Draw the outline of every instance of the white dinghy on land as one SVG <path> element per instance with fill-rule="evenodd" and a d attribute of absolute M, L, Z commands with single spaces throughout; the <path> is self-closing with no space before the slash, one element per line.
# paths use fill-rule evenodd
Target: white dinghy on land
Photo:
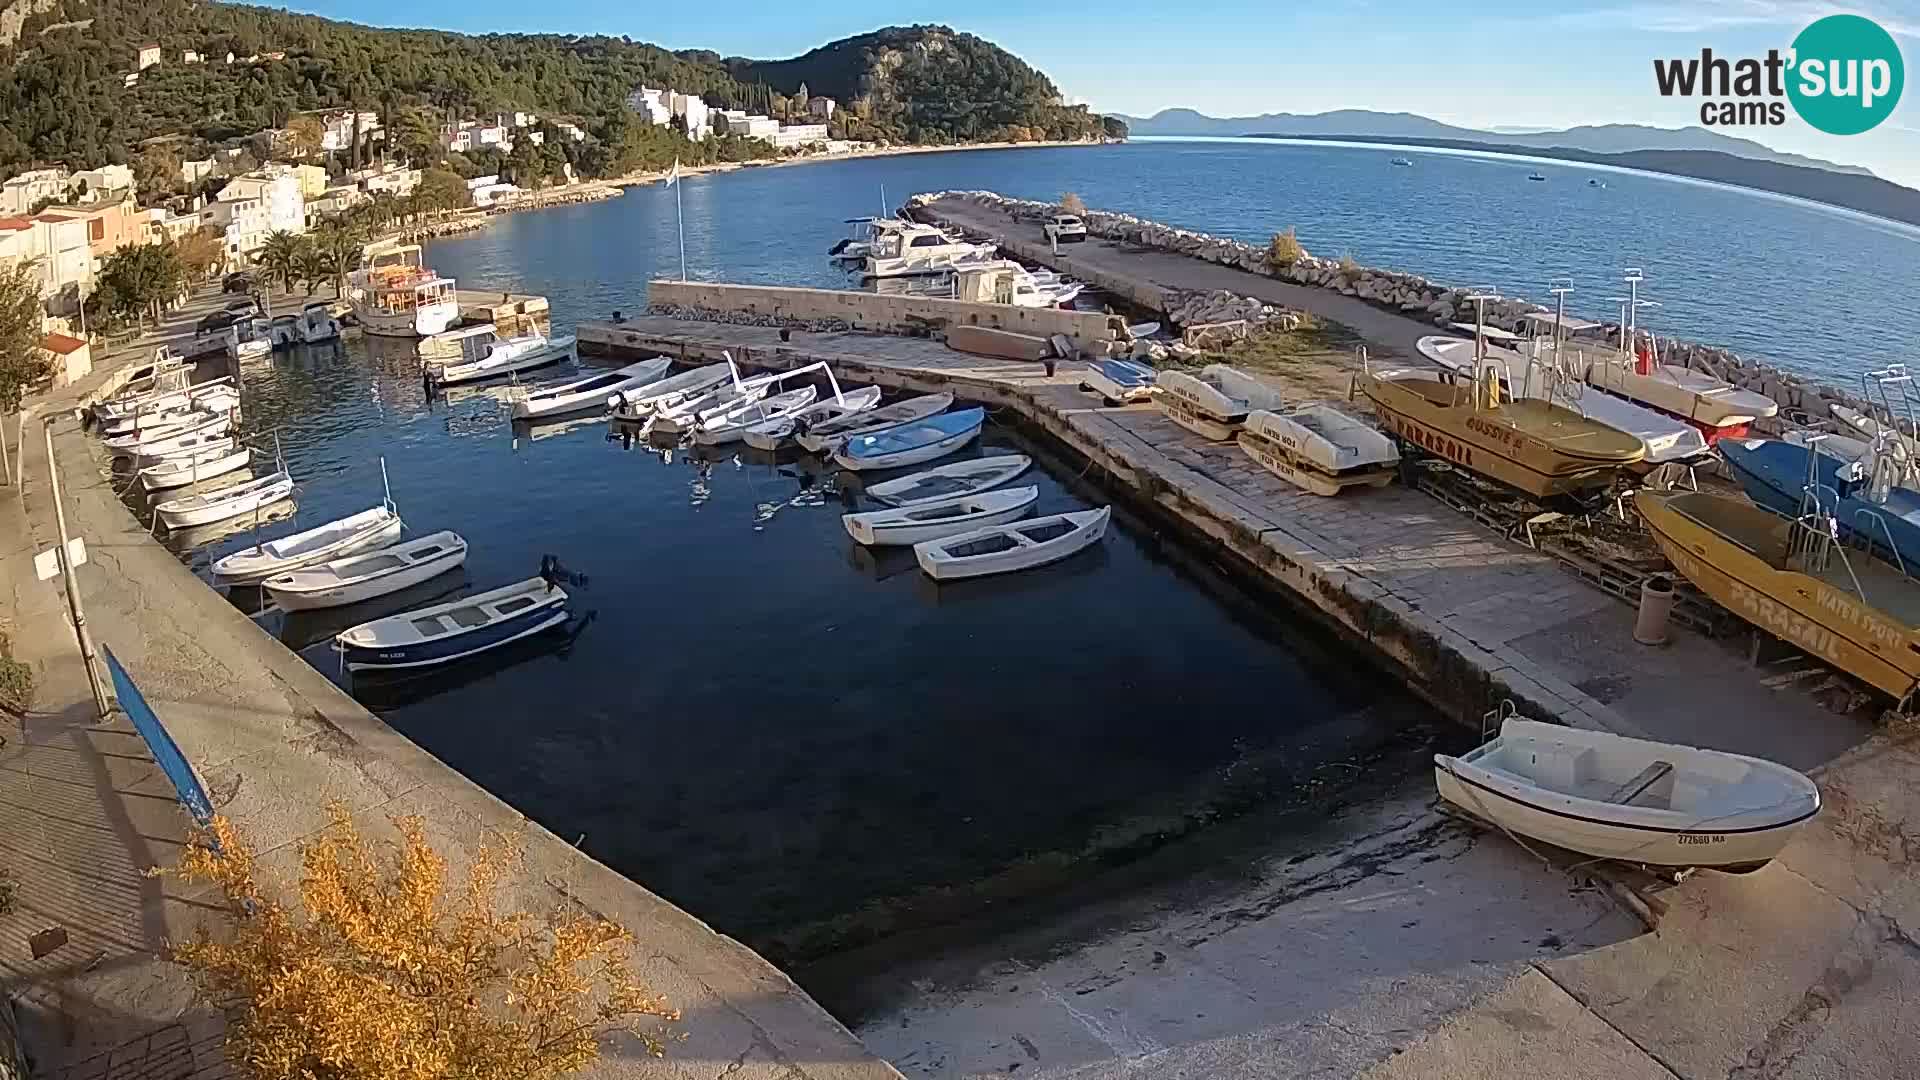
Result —
<path fill-rule="evenodd" d="M 867 487 L 864 492 L 869 498 L 896 507 L 910 507 L 972 494 L 996 488 L 1025 472 L 1031 465 L 1031 457 L 1019 454 L 988 456 L 952 463 Z"/>
<path fill-rule="evenodd" d="M 1156 373 L 1153 368 L 1126 359 L 1099 359 L 1088 362 L 1082 376 L 1081 389 L 1098 394 L 1107 405 L 1114 406 L 1148 400 L 1156 391 Z"/>
<path fill-rule="evenodd" d="M 1039 489 L 1033 485 L 930 501 L 914 506 L 843 515 L 843 524 L 856 542 L 872 546 L 908 546 L 1017 520 L 1029 513 L 1038 499 Z"/>
<path fill-rule="evenodd" d="M 1355 486 L 1385 486 L 1395 477 L 1400 452 L 1390 439 L 1363 422 L 1331 406 L 1319 403 L 1308 403 L 1280 412 L 1258 410 L 1248 415 L 1235 440 L 1245 454 L 1275 474 L 1312 493 L 1329 497 Z"/>
<path fill-rule="evenodd" d="M 832 399 L 821 400 L 787 416 L 754 424 L 742 434 L 743 441 L 753 448 L 768 451 L 778 450 L 793 440 L 796 433 L 815 423 L 824 424 L 865 412 L 877 406 L 882 394 L 880 386 L 870 386 L 847 392 Z"/>
<path fill-rule="evenodd" d="M 603 371 L 556 385 L 533 388 L 517 387 L 511 407 L 512 417 L 520 419 L 541 419 L 606 408 L 610 398 L 661 380 L 673 363 L 668 357 L 657 357 L 609 371 Z"/>
<path fill-rule="evenodd" d="M 876 433 L 885 429 L 940 414 L 954 403 L 954 394 L 943 392 L 910 398 L 864 413 L 807 425 L 803 430 L 796 430 L 795 439 L 802 449 L 815 453 L 828 452 L 836 449 L 849 438 Z"/>
<path fill-rule="evenodd" d="M 1102 539 L 1110 519 L 1110 506 L 1096 509 L 1051 515 L 1013 524 L 991 526 L 951 537 L 915 544 L 914 551 L 919 565 L 928 576 L 940 581 L 964 579 L 1036 568 L 1072 556 Z"/>
<path fill-rule="evenodd" d="M 252 513 L 290 496 L 295 486 L 289 474 L 282 470 L 261 478 L 216 491 L 160 503 L 155 506 L 156 515 L 171 531 L 215 523 Z"/>
<path fill-rule="evenodd" d="M 1225 364 L 1209 364 L 1196 374 L 1170 369 L 1158 372 L 1156 402 L 1170 420 L 1204 438 L 1216 441 L 1230 441 L 1252 411 L 1259 410 L 1277 411 L 1285 407 L 1282 395 L 1278 390 L 1243 372 Z"/>
<path fill-rule="evenodd" d="M 1755 871 L 1774 858 L 1821 807 L 1820 791 L 1811 779 L 1783 765 L 1751 757 L 1514 718 L 1505 720 L 1497 737 L 1464 756 L 1434 755 L 1440 796 L 1466 812 L 1516 834 L 1590 856 L 1658 867 L 1703 867 L 1729 872 Z"/>
<path fill-rule="evenodd" d="M 281 610 L 294 611 L 346 606 L 404 590 L 463 565 L 468 551 L 467 541 L 452 531 L 442 531 L 367 553 L 337 559 L 272 576 L 261 582 L 262 587 Z"/>

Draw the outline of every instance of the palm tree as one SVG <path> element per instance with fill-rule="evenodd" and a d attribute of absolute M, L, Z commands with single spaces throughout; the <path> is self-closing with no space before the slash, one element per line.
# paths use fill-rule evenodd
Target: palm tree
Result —
<path fill-rule="evenodd" d="M 299 274 L 299 265 L 303 250 L 308 243 L 305 237 L 283 231 L 276 231 L 268 236 L 263 246 L 256 254 L 256 263 L 262 269 L 269 284 L 277 278 L 283 288 L 290 289 Z"/>
<path fill-rule="evenodd" d="M 312 245 L 322 277 L 333 278 L 337 295 L 344 294 L 346 276 L 359 268 L 364 252 L 364 233 L 357 227 L 343 220 L 335 219 L 322 223 L 312 236 Z"/>

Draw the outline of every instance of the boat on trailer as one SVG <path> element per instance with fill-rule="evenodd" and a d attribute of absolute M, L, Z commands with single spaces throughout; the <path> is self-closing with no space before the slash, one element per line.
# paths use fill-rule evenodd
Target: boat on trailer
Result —
<path fill-rule="evenodd" d="M 848 439 L 833 454 L 834 461 L 842 467 L 855 471 L 893 469 L 931 461 L 959 450 L 979 437 L 985 418 L 985 408 L 976 407 L 935 416 Z"/>
<path fill-rule="evenodd" d="M 335 635 L 336 646 L 343 652 L 345 666 L 352 671 L 410 669 L 455 662 L 565 624 L 568 593 L 542 576 L 538 576 L 462 599 L 442 603 L 358 625 Z"/>
<path fill-rule="evenodd" d="M 1149 399 L 1155 392 L 1157 375 L 1153 368 L 1126 359 L 1099 359 L 1088 362 L 1080 384 L 1082 390 L 1098 394 L 1108 405 L 1115 406 Z"/>
<path fill-rule="evenodd" d="M 995 488 L 1024 473 L 1033 461 L 1028 455 L 1007 454 L 987 456 L 947 464 L 867 487 L 864 492 L 869 498 L 896 507 L 910 507 L 977 493 Z"/>
<path fill-rule="evenodd" d="M 917 505 L 843 515 L 843 524 L 856 542 L 871 546 L 908 546 L 1017 520 L 1027 515 L 1038 500 L 1039 490 L 1036 486 L 1023 486 L 924 502 Z"/>
<path fill-rule="evenodd" d="M 823 399 L 791 414 L 754 424 L 746 429 L 741 436 L 746 444 L 759 450 L 774 451 L 794 440 L 795 434 L 816 423 L 826 423 L 860 414 L 876 407 L 882 395 L 881 387 L 870 386 L 844 393 L 839 399 Z"/>
<path fill-rule="evenodd" d="M 398 592 L 462 566 L 468 554 L 468 543 L 455 532 L 441 531 L 366 553 L 336 559 L 277 574 L 263 580 L 260 585 L 276 605 L 287 612 L 347 606 Z"/>
<path fill-rule="evenodd" d="M 1752 872 L 1769 863 L 1821 809 L 1820 791 L 1811 779 L 1788 767 L 1759 758 L 1514 718 L 1505 720 L 1497 737 L 1463 756 L 1435 754 L 1435 776 L 1440 795 L 1453 806 L 1512 833 L 1592 857 L 1662 868 L 1707 868 L 1730 873 Z"/>
<path fill-rule="evenodd" d="M 944 412 L 954 403 L 954 394 L 943 392 L 910 398 L 857 415 L 846 416 L 817 423 L 809 423 L 795 431 L 795 440 L 803 450 L 816 453 L 832 451 L 849 438 L 872 434 L 900 424 L 924 419 Z"/>
<path fill-rule="evenodd" d="M 990 526 L 955 536 L 918 543 L 913 547 L 919 565 L 928 576 L 941 581 L 964 579 L 1036 568 L 1069 557 L 1098 542 L 1104 535 L 1112 513 L 1108 506 L 1097 509 L 1057 514 L 1016 523 Z"/>
<path fill-rule="evenodd" d="M 1169 419 L 1200 436 L 1213 441 L 1231 441 L 1250 413 L 1259 410 L 1278 412 L 1284 408 L 1284 399 L 1278 390 L 1243 372 L 1225 364 L 1211 364 L 1194 373 L 1171 369 L 1159 371 L 1155 380 L 1159 391 L 1154 400 Z"/>
<path fill-rule="evenodd" d="M 248 514 L 286 498 L 292 494 L 294 485 L 290 475 L 283 470 L 260 478 L 219 490 L 159 503 L 155 507 L 156 514 L 169 529 L 176 530 L 214 523 Z"/>
<path fill-rule="evenodd" d="M 1235 440 L 1248 457 L 1283 479 L 1317 495 L 1333 496 L 1351 487 L 1386 487 L 1397 472 L 1400 456 L 1393 441 L 1365 423 L 1327 404 L 1308 403 L 1282 411 L 1257 410 L 1248 414 Z"/>
<path fill-rule="evenodd" d="M 1864 457 L 1851 461 L 1786 441 L 1755 439 L 1724 440 L 1717 446 L 1728 471 L 1752 502 L 1785 518 L 1795 518 L 1804 512 L 1807 489 L 1818 491 L 1840 539 L 1862 546 L 1908 570 L 1920 568 L 1920 491 L 1904 485 L 1908 469 L 1883 438 Z"/>
<path fill-rule="evenodd" d="M 659 381 L 671 367 L 672 361 L 666 357 L 657 357 L 613 370 L 594 373 L 581 378 L 545 387 L 519 388 L 510 407 L 512 416 L 519 419 L 540 419 L 607 408 L 608 399 Z"/>
<path fill-rule="evenodd" d="M 1767 396 L 1739 388 L 1708 373 L 1656 361 L 1657 344 L 1642 343 L 1633 354 L 1618 351 L 1589 364 L 1584 374 L 1586 383 L 1677 418 L 1697 428 L 1711 445 L 1723 438 L 1742 438 L 1756 419 L 1771 417 L 1778 413 L 1778 404 Z"/>
<path fill-rule="evenodd" d="M 312 528 L 225 555 L 212 564 L 212 574 L 222 584 L 251 584 L 289 570 L 386 545 L 399 536 L 404 524 L 391 505 L 384 504 Z"/>

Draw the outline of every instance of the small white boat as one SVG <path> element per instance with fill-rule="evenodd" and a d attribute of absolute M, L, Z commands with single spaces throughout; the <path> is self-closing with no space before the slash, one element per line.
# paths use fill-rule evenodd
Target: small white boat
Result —
<path fill-rule="evenodd" d="M 749 446 L 766 451 L 777 450 L 793 438 L 796 433 L 813 425 L 827 423 L 871 410 L 879 403 L 882 391 L 875 385 L 843 393 L 840 399 L 824 399 L 786 416 L 757 423 L 747 428 L 741 437 Z"/>
<path fill-rule="evenodd" d="M 322 344 L 342 337 L 342 327 L 340 321 L 334 317 L 328 305 L 322 302 L 306 304 L 296 321 L 296 344 Z"/>
<path fill-rule="evenodd" d="M 137 475 L 146 491 L 168 490 L 190 485 L 247 467 L 251 459 L 251 451 L 245 448 L 233 449 L 231 439 L 219 440 L 227 445 L 164 460 L 140 469 Z"/>
<path fill-rule="evenodd" d="M 273 318 L 268 329 L 270 343 L 273 351 L 284 351 L 302 343 L 298 325 L 300 318 L 296 315 L 281 315 Z"/>
<path fill-rule="evenodd" d="M 952 537 L 915 544 L 914 553 L 923 571 L 936 580 L 956 580 L 1029 569 L 1045 565 L 1073 555 L 1102 539 L 1110 519 L 1110 507 L 1045 516 L 1018 523 L 990 526 Z"/>
<path fill-rule="evenodd" d="M 702 423 L 693 433 L 693 442 L 703 445 L 720 445 L 740 440 L 748 428 L 758 424 L 782 420 L 810 406 L 819 394 L 815 386 L 806 386 L 742 404 L 738 409 L 730 410 Z"/>
<path fill-rule="evenodd" d="M 468 554 L 468 542 L 452 531 L 442 531 L 367 553 L 340 558 L 267 577 L 260 585 L 280 609 L 290 611 L 346 606 L 400 591 L 462 566 Z"/>
<path fill-rule="evenodd" d="M 1025 455 L 1009 454 L 983 457 L 952 463 L 867 487 L 864 493 L 870 498 L 894 507 L 910 507 L 977 493 L 995 488 L 1018 476 L 1031 466 L 1031 458 Z"/>
<path fill-rule="evenodd" d="M 213 563 L 212 572 L 217 580 L 226 584 L 247 584 L 307 565 L 383 546 L 399 537 L 403 521 L 390 505 L 382 505 L 296 533 L 225 555 Z"/>
<path fill-rule="evenodd" d="M 701 396 L 685 399 L 675 404 L 656 406 L 651 416 L 652 431 L 664 434 L 681 434 L 694 430 L 714 418 L 735 411 L 768 395 L 781 374 L 764 374 L 736 381 L 731 378 Z"/>
<path fill-rule="evenodd" d="M 171 529 L 180 529 L 217 522 L 246 514 L 290 496 L 294 485 L 288 473 L 280 471 L 264 477 L 213 492 L 186 497 L 156 504 L 155 511 L 161 521 Z"/>
<path fill-rule="evenodd" d="M 511 406 L 514 418 L 535 419 L 561 416 L 572 412 L 604 409 L 609 398 L 660 380 L 670 368 L 673 361 L 666 357 L 658 357 L 609 371 L 598 372 L 578 379 L 546 387 L 520 389 Z"/>
<path fill-rule="evenodd" d="M 1156 371 L 1151 367 L 1125 359 L 1101 359 L 1088 362 L 1082 377 L 1081 389 L 1098 394 L 1107 404 L 1115 406 L 1149 399 L 1155 391 Z"/>
<path fill-rule="evenodd" d="M 230 414 L 215 416 L 204 416 L 194 424 L 165 434 L 137 434 L 105 441 L 104 445 L 117 456 L 143 458 L 188 445 L 194 445 L 189 440 L 205 437 L 218 437 L 227 435 L 232 430 L 233 420 Z"/>
<path fill-rule="evenodd" d="M 1906 454 L 1920 455 L 1920 441 L 1893 428 L 1887 428 L 1872 417 L 1838 403 L 1830 405 L 1830 410 L 1835 418 L 1872 440 L 1881 436 L 1882 432 L 1886 431 L 1897 437 L 1898 444 Z"/>
<path fill-rule="evenodd" d="M 844 468 L 856 471 L 893 469 L 930 461 L 956 451 L 979 437 L 985 417 L 985 408 L 977 407 L 939 415 L 848 439 L 833 454 L 834 461 Z"/>
<path fill-rule="evenodd" d="M 228 432 L 217 435 L 198 435 L 169 440 L 167 445 L 157 445 L 142 453 L 132 456 L 137 468 L 144 468 L 185 457 L 231 453 L 237 445 L 236 441 Z"/>
<path fill-rule="evenodd" d="M 843 515 L 843 524 L 856 543 L 874 546 L 907 546 L 1017 520 L 1029 513 L 1038 499 L 1039 489 L 1033 485 L 929 501 L 913 506 Z"/>
<path fill-rule="evenodd" d="M 659 409 L 671 407 L 689 399 L 705 395 L 731 378 L 730 367 L 726 362 L 720 362 L 696 368 L 667 377 L 659 382 L 609 395 L 608 402 L 616 419 L 632 421 L 643 421 Z"/>
<path fill-rule="evenodd" d="M 1517 834 L 1587 855 L 1655 867 L 1703 867 L 1744 873 L 1765 866 L 1818 811 L 1822 800 L 1814 781 L 1792 769 L 1757 758 L 1527 720 L 1506 719 L 1497 737 L 1462 757 L 1434 755 L 1440 796 L 1468 813 Z"/>
<path fill-rule="evenodd" d="M 97 406 L 95 414 L 101 435 L 117 435 L 135 431 L 148 431 L 165 423 L 176 422 L 183 416 L 191 416 L 196 406 L 201 413 L 220 413 L 239 406 L 239 391 L 227 376 L 188 387 L 182 382 L 178 388 L 159 392 L 125 409 L 108 412 Z M 172 372 L 183 381 L 187 373 L 183 368 Z"/>
<path fill-rule="evenodd" d="M 1156 402 L 1169 419 L 1204 438 L 1217 441 L 1230 440 L 1253 410 L 1276 411 L 1284 407 L 1283 397 L 1277 389 L 1228 365 L 1211 364 L 1194 373 L 1170 369 L 1158 371 Z"/>
<path fill-rule="evenodd" d="M 552 338 L 536 333 L 497 341 L 493 343 L 485 355 L 473 361 L 430 365 L 426 368 L 429 378 L 436 384 L 446 386 L 505 376 L 559 362 L 570 357 L 575 343 L 574 335 L 564 335 Z"/>
<path fill-rule="evenodd" d="M 1309 403 L 1279 412 L 1258 409 L 1248 415 L 1235 441 L 1250 458 L 1289 482 L 1318 495 L 1331 496 L 1354 486 L 1384 486 L 1393 480 L 1399 461 L 1399 451 L 1390 439 L 1363 422 L 1323 403 Z"/>
<path fill-rule="evenodd" d="M 497 589 L 358 625 L 336 635 L 335 642 L 345 655 L 345 665 L 351 670 L 416 668 L 452 662 L 498 647 L 565 623 L 567 592 L 538 576 Z"/>
<path fill-rule="evenodd" d="M 953 404 L 954 396 L 950 393 L 938 393 L 910 398 L 860 414 L 846 416 L 806 426 L 804 430 L 795 430 L 795 440 L 805 450 L 816 453 L 835 449 L 848 438 L 875 433 L 897 425 L 919 420 L 942 413 Z"/>

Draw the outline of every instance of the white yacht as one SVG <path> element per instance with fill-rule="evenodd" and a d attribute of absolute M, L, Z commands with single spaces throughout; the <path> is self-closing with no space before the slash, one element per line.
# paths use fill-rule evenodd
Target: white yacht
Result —
<path fill-rule="evenodd" d="M 876 231 L 862 265 L 864 275 L 870 278 L 880 278 L 949 272 L 967 265 L 994 259 L 997 250 L 991 243 L 972 243 L 954 239 L 935 226 L 906 222 L 898 226 Z"/>
<path fill-rule="evenodd" d="M 334 317 L 328 305 L 321 302 L 308 303 L 297 318 L 295 325 L 298 342 L 302 344 L 318 344 L 333 341 L 342 336 L 342 328 L 339 320 Z"/>
<path fill-rule="evenodd" d="M 425 337 L 444 332 L 460 320 L 455 280 L 441 276 L 425 266 L 422 251 L 418 245 L 402 245 L 371 255 L 367 267 L 352 274 L 349 292 L 354 318 L 366 334 L 397 337 Z"/>

